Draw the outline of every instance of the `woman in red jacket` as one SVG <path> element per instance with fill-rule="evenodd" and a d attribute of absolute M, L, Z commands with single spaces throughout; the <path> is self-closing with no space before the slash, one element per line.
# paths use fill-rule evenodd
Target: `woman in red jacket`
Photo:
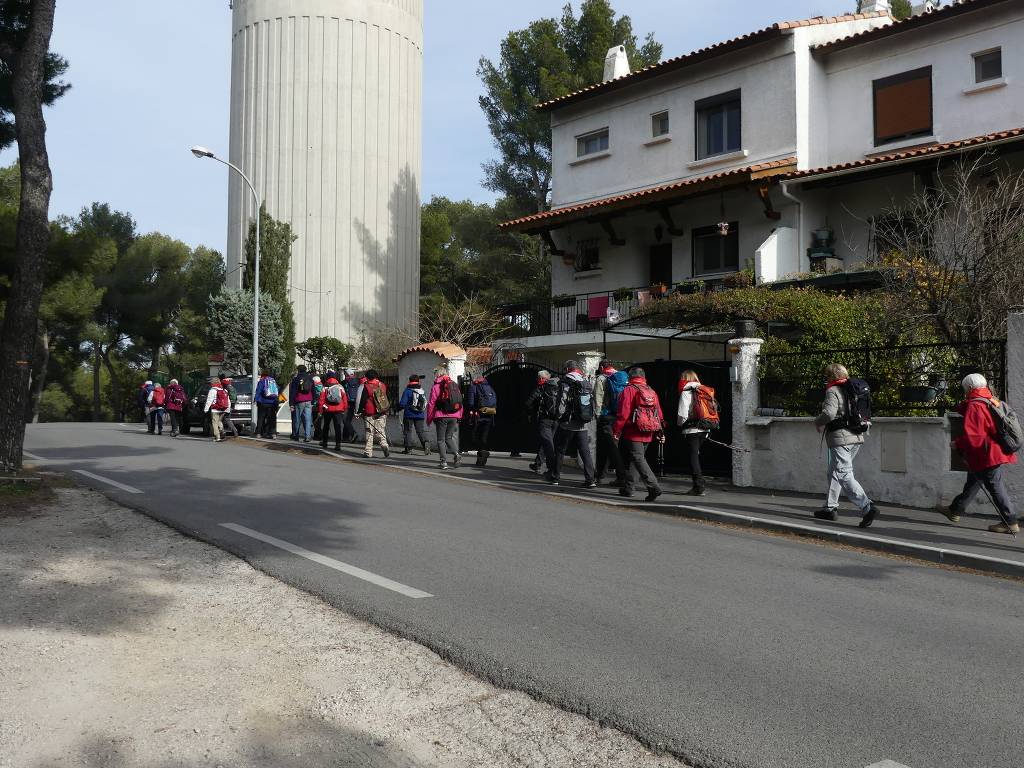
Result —
<path fill-rule="evenodd" d="M 991 526 L 987 529 L 994 533 L 1015 534 L 1020 530 L 1013 503 L 1006 490 L 1003 477 L 1005 465 L 1017 463 L 1017 457 L 1004 451 L 997 438 L 996 422 L 992 415 L 990 403 L 998 407 L 1000 401 L 993 396 L 982 374 L 971 374 L 961 382 L 967 399 L 956 408 L 964 416 L 964 434 L 953 441 L 953 445 L 965 460 L 969 470 L 967 480 L 963 490 L 953 501 L 949 507 L 940 507 L 939 511 L 952 522 L 956 523 L 984 484 L 1004 521 Z"/>
<path fill-rule="evenodd" d="M 318 410 L 322 417 L 321 436 L 321 447 L 327 449 L 328 439 L 332 426 L 334 431 L 336 451 L 340 451 L 344 417 L 348 409 L 348 400 L 346 390 L 334 376 L 327 379 L 320 393 L 318 403 Z"/>

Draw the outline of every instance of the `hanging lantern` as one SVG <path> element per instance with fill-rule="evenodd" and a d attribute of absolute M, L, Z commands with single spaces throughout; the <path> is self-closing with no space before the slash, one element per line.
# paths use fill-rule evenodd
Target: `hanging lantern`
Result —
<path fill-rule="evenodd" d="M 730 231 L 730 226 L 729 222 L 724 221 L 717 224 L 719 236 L 725 237 L 729 235 Z"/>

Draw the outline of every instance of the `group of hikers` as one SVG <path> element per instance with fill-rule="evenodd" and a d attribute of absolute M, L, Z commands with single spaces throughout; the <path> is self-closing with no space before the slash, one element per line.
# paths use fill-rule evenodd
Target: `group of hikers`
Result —
<path fill-rule="evenodd" d="M 360 443 L 356 424 L 363 426 L 364 458 L 373 458 L 376 445 L 390 458 L 386 421 L 391 413 L 401 414 L 403 453 L 432 453 L 426 429 L 433 426 L 440 470 L 460 467 L 459 424 L 471 426 L 477 466 L 487 466 L 490 434 L 498 413 L 497 393 L 484 376 L 475 377 L 465 390 L 443 365 L 435 369 L 433 381 L 425 386 L 421 376 L 411 376 L 396 403 L 373 368 L 360 375 L 352 368 L 320 376 L 300 365 L 284 391 L 269 371 L 263 370 L 254 390 L 255 432 L 261 439 L 276 439 L 278 408 L 287 402 L 291 415 L 291 440 L 309 443 L 319 434 L 320 446 L 326 450 L 333 432 L 335 451 L 344 443 Z M 529 467 L 554 486 L 562 482 L 561 470 L 566 456 L 574 454 L 583 472 L 583 488 L 593 489 L 607 482 L 623 497 L 631 497 L 642 483 L 649 503 L 663 494 L 658 478 L 648 462 L 648 451 L 654 443 L 663 452 L 668 428 L 660 400 L 640 366 L 619 371 L 611 361 L 602 360 L 593 381 L 585 375 L 579 361 L 569 359 L 558 374 L 540 370 L 535 389 L 525 403 L 525 417 L 536 426 L 537 452 Z M 964 401 L 956 408 L 963 417 L 963 434 L 952 442 L 968 469 L 964 490 L 939 511 L 954 524 L 983 489 L 1002 520 L 988 529 L 995 533 L 1018 534 L 1018 518 L 1004 481 L 1005 466 L 1015 463 L 1024 438 L 1016 414 L 992 393 L 984 376 L 972 373 L 963 379 Z M 861 513 L 860 526 L 867 529 L 880 513 L 855 477 L 854 464 L 871 428 L 871 392 L 867 382 L 852 377 L 842 364 L 826 366 L 823 406 L 814 422 L 827 448 L 827 491 L 823 507 L 813 513 L 816 519 L 835 522 L 841 494 L 845 494 Z M 702 383 L 694 370 L 685 370 L 679 378 L 675 423 L 676 433 L 684 444 L 692 485 L 686 494 L 705 497 L 708 489 L 701 465 L 702 447 L 722 421 L 714 389 Z M 147 380 L 140 390 L 150 433 L 162 434 L 164 413 L 170 416 L 172 437 L 178 434 L 188 397 L 176 379 L 164 387 Z M 229 415 L 234 401 L 231 378 L 212 377 L 203 410 L 209 413 L 214 441 L 222 441 L 224 432 L 238 433 Z M 591 423 L 596 435 L 596 462 L 591 439 Z"/>

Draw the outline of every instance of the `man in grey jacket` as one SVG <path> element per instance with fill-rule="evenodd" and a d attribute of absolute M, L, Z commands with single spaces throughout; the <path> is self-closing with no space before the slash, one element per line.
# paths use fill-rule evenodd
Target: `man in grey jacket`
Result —
<path fill-rule="evenodd" d="M 845 492 L 850 501 L 854 503 L 862 515 L 859 527 L 868 528 L 878 515 L 878 509 L 868 497 L 854 475 L 854 461 L 865 440 L 865 433 L 851 431 L 846 425 L 846 417 L 848 412 L 847 397 L 844 386 L 850 377 L 847 369 L 840 364 L 835 363 L 826 367 L 825 376 L 828 383 L 822 410 L 814 422 L 819 433 L 824 432 L 828 450 L 828 491 L 824 508 L 814 512 L 814 518 L 836 522 L 840 493 Z"/>

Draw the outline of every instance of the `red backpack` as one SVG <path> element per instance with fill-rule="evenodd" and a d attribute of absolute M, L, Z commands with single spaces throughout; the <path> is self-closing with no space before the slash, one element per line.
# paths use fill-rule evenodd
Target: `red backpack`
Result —
<path fill-rule="evenodd" d="M 214 410 L 223 411 L 227 411 L 230 406 L 229 396 L 226 390 L 222 388 L 216 388 L 216 398 L 213 407 Z"/>
<path fill-rule="evenodd" d="M 165 392 L 163 388 L 155 389 L 154 388 L 152 400 L 154 406 L 158 407 L 162 407 L 165 403 Z"/>
<path fill-rule="evenodd" d="M 662 430 L 662 422 L 658 415 L 657 396 L 653 389 L 646 385 L 630 384 L 637 389 L 637 394 L 633 404 L 633 410 L 630 419 L 637 431 L 642 434 L 654 434 Z"/>

